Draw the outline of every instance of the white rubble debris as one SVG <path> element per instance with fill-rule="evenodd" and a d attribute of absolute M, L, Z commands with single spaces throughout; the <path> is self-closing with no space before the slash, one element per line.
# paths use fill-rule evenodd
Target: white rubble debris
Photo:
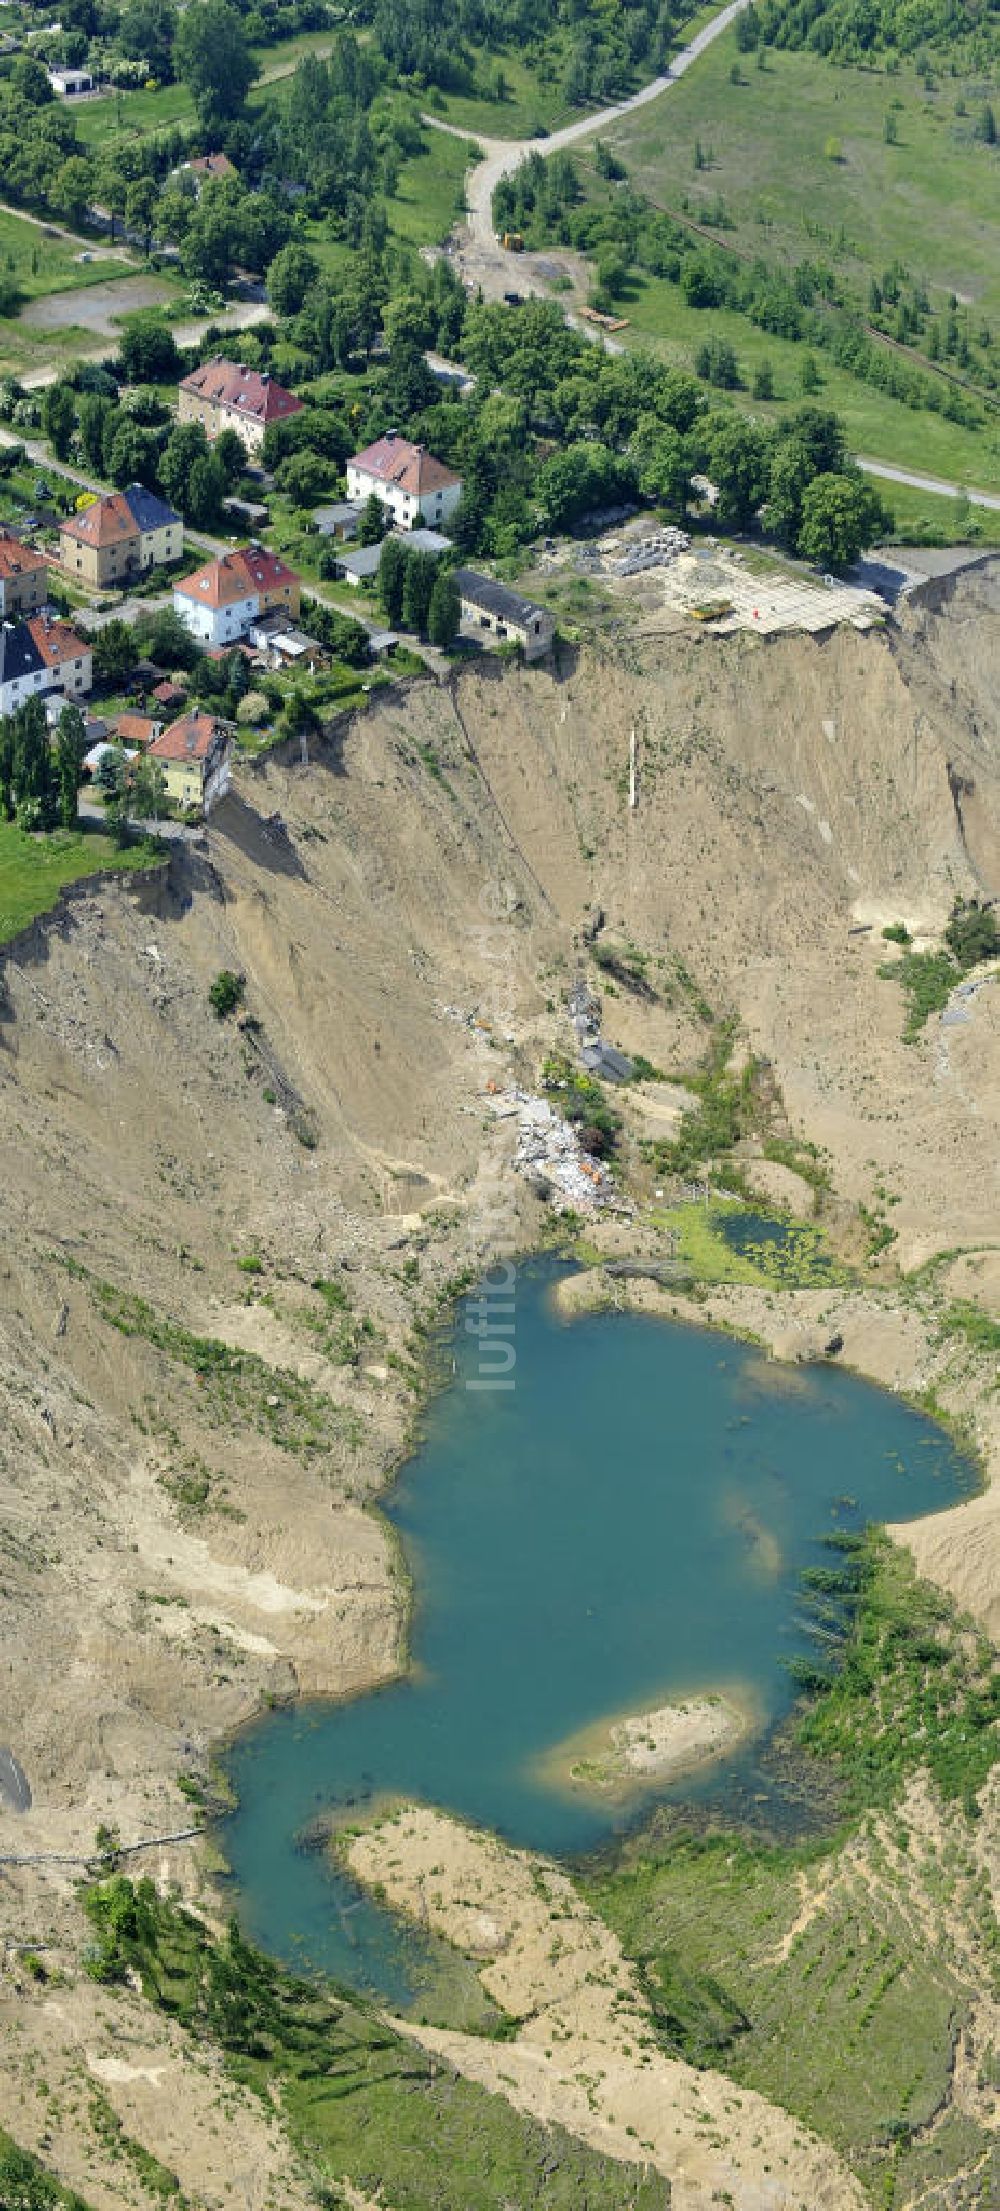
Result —
<path fill-rule="evenodd" d="M 610 1176 L 584 1153 L 572 1125 L 545 1099 L 513 1087 L 488 1100 L 498 1119 L 517 1119 L 518 1135 L 513 1164 L 524 1175 L 541 1176 L 578 1209 L 592 1211 L 611 1201 L 615 1194 Z"/>

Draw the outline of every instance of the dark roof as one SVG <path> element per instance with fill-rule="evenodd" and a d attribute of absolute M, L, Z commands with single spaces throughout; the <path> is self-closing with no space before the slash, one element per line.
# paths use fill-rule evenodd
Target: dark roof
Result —
<path fill-rule="evenodd" d="M 634 1072 L 634 1062 L 615 1047 L 599 1039 L 593 1044 L 583 1046 L 580 1057 L 588 1072 L 613 1081 L 624 1082 L 629 1080 Z"/>
<path fill-rule="evenodd" d="M 462 599 L 503 621 L 526 626 L 534 619 L 545 614 L 546 610 L 493 579 L 464 568 L 456 568 L 451 574 Z"/>
<path fill-rule="evenodd" d="M 13 626 L 4 622 L 0 627 L 0 683 L 5 685 L 25 676 L 39 672 L 45 665 L 42 655 L 37 648 L 27 624 Z"/>
<path fill-rule="evenodd" d="M 178 524 L 181 518 L 165 500 L 139 483 L 130 483 L 122 494 L 140 531 L 147 532 Z"/>

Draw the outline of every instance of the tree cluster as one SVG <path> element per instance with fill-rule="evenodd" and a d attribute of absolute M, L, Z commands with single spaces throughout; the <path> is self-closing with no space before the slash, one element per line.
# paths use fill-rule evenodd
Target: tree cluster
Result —
<path fill-rule="evenodd" d="M 59 826 L 73 828 L 77 822 L 78 792 L 86 743 L 84 718 L 77 707 L 67 704 L 60 715 L 54 746 L 51 739 L 42 699 L 31 698 L 11 716 L 0 718 L 0 817 L 28 831 L 50 831 Z"/>

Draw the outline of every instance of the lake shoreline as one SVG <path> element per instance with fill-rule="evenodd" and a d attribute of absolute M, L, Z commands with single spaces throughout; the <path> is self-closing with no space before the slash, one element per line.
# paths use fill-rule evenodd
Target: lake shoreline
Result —
<path fill-rule="evenodd" d="M 660 1704 L 642 1711 L 630 1710 L 591 1722 L 540 1755 L 533 1768 L 544 1785 L 562 1794 L 582 1795 L 597 1803 L 640 1803 L 659 1788 L 706 1769 L 744 1744 L 759 1722 L 748 1685 L 709 1688 L 683 1696 L 668 1693 Z"/>

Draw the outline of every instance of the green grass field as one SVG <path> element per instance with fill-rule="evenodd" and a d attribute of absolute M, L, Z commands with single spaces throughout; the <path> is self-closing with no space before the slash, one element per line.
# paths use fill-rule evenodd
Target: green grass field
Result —
<path fill-rule="evenodd" d="M 86 824 L 75 831 L 58 830 L 49 835 L 27 835 L 12 824 L 0 823 L 0 943 L 6 942 L 52 906 L 61 890 L 68 884 L 101 870 L 130 871 L 150 866 L 158 855 L 141 846 L 117 852 L 108 836 Z"/>
<path fill-rule="evenodd" d="M 16 279 L 20 292 L 26 301 L 60 290 L 86 287 L 129 274 L 135 266 L 132 258 L 125 250 L 120 261 L 79 261 L 78 253 L 93 250 L 83 237 L 77 244 L 51 227 L 0 209 L 0 270 Z"/>
<path fill-rule="evenodd" d="M 191 96 L 186 86 L 176 84 L 151 90 L 113 91 L 102 97 L 82 103 L 73 113 L 80 140 L 91 150 L 113 142 L 144 136 L 179 122 L 194 122 L 194 111 Z"/>
<path fill-rule="evenodd" d="M 760 330 L 744 316 L 727 310 L 690 308 L 678 286 L 659 279 L 636 278 L 620 307 L 631 323 L 624 343 L 643 342 L 684 367 L 691 367 L 699 345 L 713 335 L 727 339 L 734 346 L 746 389 L 725 395 L 763 419 L 778 420 L 803 399 L 801 379 L 805 347 Z M 1000 415 L 994 428 L 977 433 L 926 411 L 915 411 L 872 386 L 850 377 L 822 352 L 814 355 L 821 381 L 816 403 L 834 408 L 844 421 L 849 445 L 856 452 L 987 491 L 1000 490 Z M 774 367 L 776 402 L 758 402 L 750 396 L 754 369 L 765 358 Z M 885 488 L 889 504 L 895 486 Z"/>
<path fill-rule="evenodd" d="M 989 546 L 1000 545 L 1000 511 L 980 508 L 967 508 L 963 502 L 893 484 L 883 484 L 882 492 L 893 513 L 896 530 L 902 541 L 951 543 L 974 542 Z"/>
<path fill-rule="evenodd" d="M 826 261 L 864 304 L 870 280 L 895 263 L 926 287 L 933 308 L 946 310 L 951 294 L 992 314 L 1000 305 L 1000 153 L 975 138 L 975 119 L 990 88 L 981 81 L 942 77 L 929 93 L 909 65 L 896 74 L 834 67 L 816 54 L 769 51 L 764 71 L 738 50 L 732 33 L 719 40 L 666 96 L 609 127 L 605 137 L 625 163 L 635 188 L 677 218 L 704 223 L 723 244 L 782 268 L 809 258 Z M 821 401 L 842 415 L 852 450 L 989 492 L 1000 488 L 1000 414 L 978 432 L 924 410 L 916 411 L 845 372 L 820 351 Z M 621 304 L 636 338 L 686 366 L 708 336 L 722 336 L 735 348 L 747 389 L 737 402 L 773 419 L 801 398 L 803 346 L 773 337 L 736 312 L 690 309 L 676 285 L 637 277 Z M 910 528 L 925 514 L 935 528 L 944 523 L 940 501 L 891 487 L 884 494 Z M 775 372 L 776 405 L 750 399 L 754 370 L 765 359 Z M 587 144 L 576 155 L 586 192 L 603 195 Z M 996 523 L 980 512 L 978 534 L 993 542 Z M 886 143 L 885 122 L 891 113 L 898 142 Z"/>
<path fill-rule="evenodd" d="M 391 227 L 396 236 L 409 244 L 439 244 L 443 241 L 464 209 L 464 181 L 469 159 L 467 144 L 444 133 L 427 130 L 423 150 L 401 165 L 397 191 L 387 206 Z"/>
<path fill-rule="evenodd" d="M 141 137 L 176 124 L 194 124 L 195 116 L 191 93 L 183 83 L 151 89 L 114 90 L 94 100 L 83 102 L 73 113 L 80 139 L 90 148 Z M 333 40 L 331 31 L 305 33 L 268 48 L 253 48 L 263 74 L 259 91 L 266 89 L 267 83 L 290 73 L 302 57 L 309 52 L 327 53 Z"/>
<path fill-rule="evenodd" d="M 432 88 L 425 101 L 426 108 L 461 128 L 482 133 L 485 137 L 503 140 L 549 134 L 579 119 L 586 110 L 568 104 L 562 87 L 566 47 L 553 45 L 548 57 L 534 62 L 512 48 L 491 54 L 481 50 L 474 53 L 477 83 L 483 86 L 481 94 L 443 94 Z M 677 49 L 719 10 L 714 4 L 686 10 L 674 40 Z M 499 67 L 506 85 L 502 101 L 487 95 L 486 87 L 494 82 Z M 636 73 L 635 90 L 648 80 L 654 72 L 643 67 Z"/>
<path fill-rule="evenodd" d="M 933 292 L 972 300 L 991 313 L 1000 306 L 1000 152 L 974 140 L 974 119 L 989 89 L 983 82 L 943 76 L 928 94 L 909 65 L 890 77 L 879 71 L 838 68 L 813 53 L 768 51 L 766 70 L 739 53 L 732 32 L 717 41 L 667 95 L 608 128 L 607 138 L 624 160 L 636 187 L 663 206 L 704 219 L 720 195 L 734 227 L 723 234 L 730 243 L 779 263 L 821 256 L 858 281 L 898 260 Z M 882 130 L 892 108 L 899 142 L 885 144 Z M 693 160 L 697 140 L 710 164 L 698 171 Z M 734 86 L 729 73 L 738 62 L 743 82 Z M 825 151 L 836 140 L 839 159 Z"/>

